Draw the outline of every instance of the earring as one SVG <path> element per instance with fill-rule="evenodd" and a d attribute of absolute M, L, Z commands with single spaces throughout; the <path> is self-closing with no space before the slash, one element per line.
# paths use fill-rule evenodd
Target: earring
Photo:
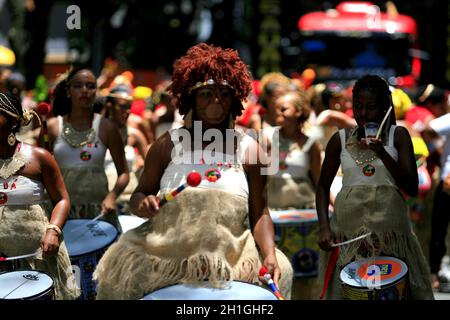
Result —
<path fill-rule="evenodd" d="M 192 116 L 193 118 L 193 113 L 192 109 L 187 113 L 186 114 L 183 119 L 184 119 L 184 125 L 187 129 L 191 129 L 193 124 Z"/>
<path fill-rule="evenodd" d="M 16 142 L 16 138 L 15 134 L 11 132 L 8 136 L 7 139 L 7 143 L 11 146 L 13 146 Z"/>

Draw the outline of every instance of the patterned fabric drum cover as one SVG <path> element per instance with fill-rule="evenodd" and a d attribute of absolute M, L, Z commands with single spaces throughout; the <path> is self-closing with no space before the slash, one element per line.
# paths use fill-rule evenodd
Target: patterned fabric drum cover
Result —
<path fill-rule="evenodd" d="M 43 271 L 33 270 L 17 270 L 15 271 L 0 273 L 0 299 L 38 300 L 55 300 L 54 282 L 51 276 Z"/>
<path fill-rule="evenodd" d="M 120 224 L 122 228 L 122 233 L 124 233 L 131 229 L 133 229 L 139 226 L 148 220 L 134 215 L 119 215 L 118 217 Z"/>
<path fill-rule="evenodd" d="M 340 274 L 340 278 L 342 282 L 342 291 L 345 299 L 352 300 L 404 300 L 408 299 L 408 268 L 405 262 L 397 258 L 388 256 L 380 256 L 373 259 L 366 259 L 357 261 L 350 263 L 343 268 Z"/>
<path fill-rule="evenodd" d="M 100 259 L 109 246 L 115 241 L 118 236 L 118 231 L 113 225 L 105 221 L 97 220 L 91 223 L 89 219 L 73 219 L 66 222 L 63 231 L 65 241 L 72 265 L 77 265 L 80 269 L 80 283 L 82 292 L 80 298 L 83 300 L 95 300 L 96 296 L 96 285 L 92 279 L 92 275 Z M 75 274 L 77 279 L 77 274 L 75 269 Z"/>
<path fill-rule="evenodd" d="M 229 282 L 224 282 L 220 288 L 212 288 L 207 282 L 204 284 L 180 284 L 162 288 L 144 296 L 141 300 L 277 300 L 276 296 L 268 289 L 257 285 L 239 281 L 231 281 Z"/>
<path fill-rule="evenodd" d="M 319 251 L 318 240 L 318 221 L 316 209 L 303 209 L 301 210 L 292 210 L 270 211 L 271 216 L 275 227 L 275 240 L 279 249 L 290 259 L 296 277 L 310 277 L 317 276 L 318 272 Z"/>

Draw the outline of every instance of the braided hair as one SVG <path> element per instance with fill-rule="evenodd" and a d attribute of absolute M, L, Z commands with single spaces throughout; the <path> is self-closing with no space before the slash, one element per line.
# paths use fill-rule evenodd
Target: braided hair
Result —
<path fill-rule="evenodd" d="M 34 115 L 36 115 L 35 111 L 27 112 L 29 111 L 24 111 L 19 100 L 13 95 L 9 93 L 0 93 L 0 111 L 7 119 L 14 133 L 19 131 L 21 125 L 28 125 L 31 121 Z M 17 125 L 13 123 L 17 121 Z"/>
<path fill-rule="evenodd" d="M 353 99 L 357 95 L 362 91 L 366 90 L 373 93 L 377 98 L 383 117 L 389 109 L 390 105 L 393 107 L 389 116 L 388 122 L 384 125 L 383 132 L 385 132 L 389 129 L 391 125 L 396 125 L 396 120 L 395 113 L 392 100 L 391 92 L 388 83 L 384 79 L 379 76 L 375 75 L 366 75 L 359 79 L 355 84 L 352 91 Z"/>

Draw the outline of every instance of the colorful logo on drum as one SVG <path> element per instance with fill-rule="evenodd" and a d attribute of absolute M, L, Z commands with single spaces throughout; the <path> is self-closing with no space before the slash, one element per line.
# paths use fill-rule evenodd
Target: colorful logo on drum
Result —
<path fill-rule="evenodd" d="M 363 167 L 363 174 L 366 176 L 370 176 L 374 175 L 375 171 L 375 167 L 370 164 L 369 164 Z"/>
<path fill-rule="evenodd" d="M 215 182 L 219 179 L 221 178 L 221 173 L 217 169 L 212 168 L 210 169 L 206 170 L 204 174 L 206 178 L 209 182 Z"/>
<path fill-rule="evenodd" d="M 375 276 L 375 270 L 379 270 L 380 281 L 383 281 L 394 278 L 398 277 L 401 273 L 403 269 L 402 264 L 396 261 L 390 260 L 379 260 L 372 263 L 366 263 L 360 266 L 357 271 L 358 276 L 362 279 L 366 280 Z M 377 268 L 373 268 L 374 265 Z"/>
<path fill-rule="evenodd" d="M 91 155 L 88 151 L 82 151 L 80 154 L 80 159 L 83 161 L 88 161 L 90 160 L 92 156 Z"/>
<path fill-rule="evenodd" d="M 8 200 L 8 195 L 6 193 L 2 192 L 0 192 L 0 205 L 1 205 L 5 204 Z"/>

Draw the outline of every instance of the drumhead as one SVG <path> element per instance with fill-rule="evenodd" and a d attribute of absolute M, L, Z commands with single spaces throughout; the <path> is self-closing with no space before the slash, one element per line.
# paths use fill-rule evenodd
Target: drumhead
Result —
<path fill-rule="evenodd" d="M 406 276 L 408 272 L 408 268 L 405 262 L 397 258 L 388 256 L 380 256 L 373 259 L 366 259 L 357 261 L 350 263 L 343 268 L 340 274 L 341 280 L 346 284 L 353 287 L 362 288 L 367 287 L 368 280 L 372 283 L 376 272 L 379 270 L 379 274 L 380 276 L 378 284 L 382 287 L 397 282 Z"/>
<path fill-rule="evenodd" d="M 17 270 L 0 274 L 0 299 L 32 299 L 45 293 L 53 287 L 54 282 L 51 276 L 44 272 L 35 270 Z"/>
<path fill-rule="evenodd" d="M 70 219 L 72 220 L 67 220 L 63 230 L 64 238 L 65 243 L 70 257 L 73 257 L 91 253 L 108 246 L 118 237 L 118 230 L 110 223 L 105 221 L 99 220 L 89 223 L 90 219 Z"/>
<path fill-rule="evenodd" d="M 269 211 L 274 224 L 285 225 L 295 225 L 307 223 L 318 222 L 317 213 L 315 209 L 303 209 L 299 210 L 295 209 L 289 210 L 274 210 L 270 209 Z"/>
<path fill-rule="evenodd" d="M 122 232 L 124 233 L 139 226 L 148 220 L 134 215 L 119 215 L 118 217 L 120 224 L 122 228 Z"/>
<path fill-rule="evenodd" d="M 220 288 L 213 288 L 207 283 L 201 285 L 181 284 L 171 286 L 157 290 L 144 296 L 141 300 L 277 300 L 276 296 L 268 289 L 257 285 L 239 281 L 231 281 L 229 282 L 222 282 L 223 286 Z"/>

